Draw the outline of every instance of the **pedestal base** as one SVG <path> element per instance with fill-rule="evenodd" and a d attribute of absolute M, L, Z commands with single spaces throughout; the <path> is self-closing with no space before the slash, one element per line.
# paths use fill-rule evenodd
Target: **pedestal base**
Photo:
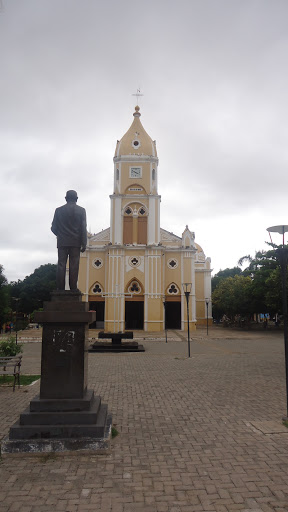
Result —
<path fill-rule="evenodd" d="M 107 453 L 110 447 L 112 420 L 112 416 L 108 414 L 103 436 L 95 438 L 93 437 L 65 438 L 57 439 L 59 438 L 48 439 L 44 438 L 40 439 L 9 439 L 7 436 L 1 443 L 1 453 L 4 454 L 26 453 L 33 454 L 59 452 L 78 452 L 79 450 L 90 451 L 101 453 Z"/>
<path fill-rule="evenodd" d="M 96 342 L 89 348 L 89 352 L 92 353 L 99 352 L 97 353 L 106 352 L 112 353 L 131 352 L 145 352 L 145 350 L 144 346 L 140 344 L 140 345 L 136 342 L 123 342 L 119 343 L 105 342 Z"/>
<path fill-rule="evenodd" d="M 103 438 L 107 417 L 107 406 L 101 403 L 101 397 L 94 397 L 94 393 L 90 391 L 82 402 L 77 399 L 78 407 L 78 411 L 73 400 L 60 400 L 58 405 L 54 399 L 49 405 L 47 400 L 35 399 L 31 402 L 29 407 L 21 413 L 18 421 L 10 428 L 9 439 L 40 439 L 92 437 L 93 438 Z M 85 408 L 89 403 L 89 409 Z"/>
<path fill-rule="evenodd" d="M 111 425 L 111 418 L 108 422 L 107 405 L 102 404 L 100 396 L 94 397 L 94 390 L 87 390 L 87 355 L 88 341 L 87 336 L 88 324 L 95 319 L 95 312 L 89 312 L 87 303 L 82 302 L 80 292 L 71 292 L 55 292 L 52 296 L 52 301 L 45 303 L 43 312 L 37 314 L 37 320 L 43 324 L 40 396 L 35 398 L 30 402 L 30 406 L 20 414 L 19 420 L 10 428 L 9 437 L 2 445 L 3 453 L 54 451 L 107 448 L 109 444 Z"/>

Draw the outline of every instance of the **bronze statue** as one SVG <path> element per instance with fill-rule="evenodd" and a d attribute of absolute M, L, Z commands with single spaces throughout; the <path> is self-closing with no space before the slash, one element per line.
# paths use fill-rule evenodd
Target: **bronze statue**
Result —
<path fill-rule="evenodd" d="M 77 285 L 79 269 L 80 251 L 84 252 L 86 248 L 87 240 L 86 213 L 85 209 L 76 204 L 78 197 L 77 192 L 73 190 L 68 190 L 65 197 L 67 204 L 60 207 L 56 208 L 51 228 L 52 232 L 57 236 L 58 260 L 56 283 L 57 282 L 57 290 L 65 290 L 65 277 L 67 260 L 69 255 L 69 284 L 70 290 L 77 290 Z"/>

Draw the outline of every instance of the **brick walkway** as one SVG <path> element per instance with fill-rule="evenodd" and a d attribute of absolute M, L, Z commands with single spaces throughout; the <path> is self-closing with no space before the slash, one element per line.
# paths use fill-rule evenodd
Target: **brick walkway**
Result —
<path fill-rule="evenodd" d="M 108 405 L 120 435 L 113 440 L 110 453 L 105 455 L 88 454 L 26 455 L 4 455 L 0 465 L 0 512 L 85 511 L 118 512 L 228 512 L 236 511 L 255 512 L 288 512 L 288 432 L 282 426 L 281 418 L 285 413 L 285 388 L 283 334 L 267 332 L 259 333 L 229 331 L 213 328 L 207 338 L 204 330 L 192 333 L 191 358 L 187 359 L 187 342 L 182 333 L 170 332 L 168 342 L 144 340 L 146 352 L 138 354 L 89 354 L 89 383 Z M 0 436 L 6 435 L 10 426 L 37 392 L 40 384 L 12 392 L 11 388 L 0 388 L 0 403 L 1 413 Z M 26 343 L 24 351 L 23 371 L 35 373 L 40 370 L 40 343 Z"/>

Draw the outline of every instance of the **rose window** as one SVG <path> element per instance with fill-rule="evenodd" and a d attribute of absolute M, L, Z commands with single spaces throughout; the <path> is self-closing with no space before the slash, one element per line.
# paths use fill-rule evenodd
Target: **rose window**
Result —
<path fill-rule="evenodd" d="M 100 268 L 103 266 L 103 262 L 101 258 L 98 258 L 94 260 L 92 264 L 94 267 L 95 268 L 99 269 Z"/>

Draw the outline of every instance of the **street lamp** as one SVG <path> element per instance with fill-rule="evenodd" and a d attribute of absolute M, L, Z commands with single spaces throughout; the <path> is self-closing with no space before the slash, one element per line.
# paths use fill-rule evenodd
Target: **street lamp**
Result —
<path fill-rule="evenodd" d="M 164 315 L 164 320 L 165 334 L 166 344 L 167 342 L 167 333 L 166 316 L 166 299 L 164 295 L 162 303 L 163 301 Z"/>
<path fill-rule="evenodd" d="M 15 341 L 17 346 L 18 338 L 18 325 L 17 321 L 18 317 L 18 312 L 19 302 L 20 298 L 12 297 L 13 301 L 14 299 L 16 303 L 16 314 L 15 325 L 16 337 Z"/>
<path fill-rule="evenodd" d="M 286 281 L 287 271 L 288 253 L 288 249 L 284 243 L 284 236 L 285 232 L 288 232 L 288 225 L 281 225 L 279 226 L 273 226 L 267 229 L 268 233 L 275 232 L 283 235 L 282 246 L 277 248 L 275 252 L 281 268 L 282 286 L 283 317 L 284 321 L 284 336 L 285 358 L 286 380 L 286 412 L 287 416 L 283 419 L 287 420 L 288 414 L 288 329 L 287 306 L 287 292 Z"/>
<path fill-rule="evenodd" d="M 206 308 L 206 318 L 207 332 L 207 336 L 208 334 L 208 312 L 209 302 L 209 298 L 205 298 Z"/>
<path fill-rule="evenodd" d="M 188 334 L 188 356 L 190 359 L 190 342 L 189 323 L 189 299 L 191 291 L 192 285 L 192 283 L 183 283 L 182 286 L 184 294 L 185 294 L 187 306 L 187 320 L 188 330 L 187 328 Z"/>

